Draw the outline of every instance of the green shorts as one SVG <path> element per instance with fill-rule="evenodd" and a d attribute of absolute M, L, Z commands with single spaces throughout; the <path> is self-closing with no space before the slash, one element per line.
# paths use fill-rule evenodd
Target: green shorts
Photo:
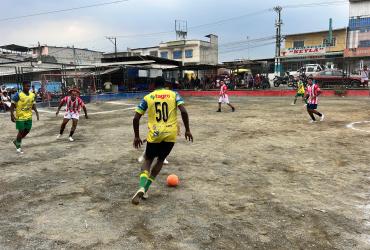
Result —
<path fill-rule="evenodd" d="M 297 92 L 296 97 L 302 96 L 300 97 L 304 97 L 304 93 L 298 93 Z"/>
<path fill-rule="evenodd" d="M 32 119 L 28 120 L 17 120 L 16 123 L 16 129 L 19 131 L 28 130 L 30 131 L 32 127 Z"/>

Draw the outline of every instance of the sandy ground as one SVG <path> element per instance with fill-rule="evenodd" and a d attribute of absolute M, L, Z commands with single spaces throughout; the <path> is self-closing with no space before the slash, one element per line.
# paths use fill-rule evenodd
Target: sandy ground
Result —
<path fill-rule="evenodd" d="M 67 135 L 60 141 L 55 140 L 62 117 L 55 118 L 53 113 L 42 113 L 40 122 L 34 121 L 34 128 L 23 144 L 24 155 L 17 155 L 11 141 L 17 131 L 7 115 L 0 114 L 0 172 L 0 249 L 229 249 L 370 249 L 370 166 L 370 124 L 356 124 L 355 127 L 364 131 L 356 131 L 345 127 L 350 122 L 370 120 L 369 99 L 333 98 L 322 98 L 320 109 L 327 117 L 323 123 L 309 124 L 302 103 L 290 107 L 291 98 L 246 98 L 232 98 L 238 111 L 233 113 L 225 106 L 222 113 L 216 113 L 215 100 L 210 98 L 192 98 L 186 100 L 195 142 L 191 144 L 180 138 L 169 158 L 170 164 L 164 168 L 150 191 L 150 198 L 136 206 L 130 204 L 130 198 L 138 187 L 138 176 L 140 169 L 137 159 L 142 151 L 132 148 L 132 111 L 127 103 L 136 103 L 140 100 L 94 104 L 88 105 L 91 120 L 81 119 L 73 144 L 67 141 Z M 167 174 L 176 173 L 182 181 L 177 188 L 170 188 L 165 185 Z M 146 132 L 145 116 L 141 128 L 143 136 Z"/>

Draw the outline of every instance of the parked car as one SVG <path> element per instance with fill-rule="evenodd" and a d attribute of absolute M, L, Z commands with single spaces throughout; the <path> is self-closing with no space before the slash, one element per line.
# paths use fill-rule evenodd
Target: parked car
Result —
<path fill-rule="evenodd" d="M 314 80 L 320 85 L 320 87 L 326 88 L 327 87 L 341 86 L 350 87 L 360 87 L 361 85 L 361 77 L 358 75 L 352 75 L 348 76 L 341 70 L 324 70 L 315 75 L 313 75 Z"/>

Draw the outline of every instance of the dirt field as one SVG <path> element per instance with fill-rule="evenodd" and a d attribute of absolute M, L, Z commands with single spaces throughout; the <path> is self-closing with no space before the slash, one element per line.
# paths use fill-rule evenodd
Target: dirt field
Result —
<path fill-rule="evenodd" d="M 325 113 L 326 121 L 310 125 L 302 104 L 290 106 L 291 98 L 237 98 L 233 97 L 238 112 L 232 113 L 225 106 L 222 113 L 216 113 L 217 104 L 213 98 L 192 98 L 186 100 L 191 122 L 192 132 L 195 140 L 192 144 L 180 138 L 169 158 L 170 164 L 163 169 L 157 180 L 152 186 L 149 199 L 135 206 L 130 203 L 130 198 L 137 189 L 140 165 L 136 162 L 142 151 L 135 150 L 132 146 L 132 111 L 123 101 L 88 105 L 91 120 L 81 119 L 73 144 L 67 140 L 68 128 L 63 139 L 57 142 L 56 137 L 62 117 L 55 118 L 53 113 L 42 113 L 40 122 L 34 121 L 33 130 L 23 144 L 24 155 L 17 155 L 11 141 L 16 133 L 15 128 L 8 115 L 0 115 L 1 132 L 0 137 L 0 249 L 240 249 L 370 249 L 370 124 L 356 124 L 355 128 L 369 131 L 356 131 L 345 127 L 350 122 L 370 120 L 369 99 L 333 98 L 322 98 L 319 109 Z M 182 182 L 177 188 L 170 188 L 165 185 L 167 174 L 176 173 Z M 146 134 L 145 117 L 141 125 L 142 137 Z M 130 100 L 126 103 L 137 103 L 139 100 Z M 120 110 L 109 113 L 104 111 Z"/>

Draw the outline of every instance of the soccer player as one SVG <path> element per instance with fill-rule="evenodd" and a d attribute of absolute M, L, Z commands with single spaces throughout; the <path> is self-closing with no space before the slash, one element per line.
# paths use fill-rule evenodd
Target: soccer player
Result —
<path fill-rule="evenodd" d="M 188 114 L 184 106 L 184 102 L 181 96 L 177 93 L 168 89 L 164 89 L 164 81 L 163 77 L 157 77 L 155 80 L 155 90 L 144 97 L 136 109 L 135 115 L 133 121 L 133 125 L 135 137 L 133 143 L 134 148 L 139 148 L 143 143 L 140 137 L 139 128 L 140 119 L 145 112 L 148 111 L 148 125 L 147 144 L 145 154 L 145 161 L 141 169 L 142 171 L 140 175 L 139 189 L 132 198 L 132 203 L 136 205 L 139 203 L 142 198 L 147 198 L 147 192 L 151 184 L 155 179 L 161 170 L 164 161 L 171 151 L 176 141 L 177 133 L 177 107 L 180 111 L 185 128 L 185 138 L 190 141 L 193 141 L 193 137 L 190 131 Z M 153 161 L 157 156 L 157 161 L 153 167 L 151 167 Z"/>
<path fill-rule="evenodd" d="M 305 90 L 304 84 L 301 78 L 299 78 L 297 92 L 293 103 L 291 104 L 294 105 L 295 105 L 298 98 L 298 97 L 302 97 L 302 102 L 304 102 Z"/>
<path fill-rule="evenodd" d="M 81 109 L 82 108 L 83 109 L 85 114 L 85 118 L 88 119 L 87 110 L 85 105 L 81 98 L 78 96 L 80 93 L 78 89 L 71 89 L 70 91 L 69 89 L 70 96 L 66 96 L 61 100 L 56 113 L 57 117 L 62 106 L 66 104 L 66 110 L 63 121 L 61 125 L 60 132 L 56 139 L 58 139 L 61 137 L 68 122 L 72 119 L 72 125 L 69 136 L 69 141 L 73 142 L 74 140 L 72 137 L 76 129 L 78 122 Z"/>
<path fill-rule="evenodd" d="M 36 112 L 37 120 L 39 120 L 39 114 L 35 104 L 35 94 L 30 91 L 30 82 L 24 81 L 22 84 L 23 88 L 21 92 L 17 93 L 13 96 L 12 101 L 10 108 L 11 117 L 11 121 L 16 123 L 16 128 L 18 131 L 17 137 L 13 142 L 16 147 L 17 153 L 23 153 L 21 146 L 22 141 L 30 131 L 32 127 L 32 110 Z M 14 115 L 14 110 L 16 111 L 16 115 Z"/>
<path fill-rule="evenodd" d="M 217 112 L 221 112 L 221 103 L 225 103 L 229 106 L 231 107 L 233 113 L 235 110 L 234 106 L 230 104 L 227 92 L 227 87 L 224 81 L 221 81 L 221 87 L 219 95 L 219 107 L 217 111 Z"/>
<path fill-rule="evenodd" d="M 320 117 L 320 121 L 323 121 L 325 116 L 321 113 L 317 111 L 318 102 L 319 98 L 317 97 L 321 94 L 321 90 L 319 87 L 314 81 L 312 77 L 310 77 L 308 78 L 308 82 L 307 93 L 305 98 L 307 101 L 307 111 L 310 116 L 312 120 L 310 121 L 311 123 L 316 122 L 316 120 L 314 114 Z"/>

